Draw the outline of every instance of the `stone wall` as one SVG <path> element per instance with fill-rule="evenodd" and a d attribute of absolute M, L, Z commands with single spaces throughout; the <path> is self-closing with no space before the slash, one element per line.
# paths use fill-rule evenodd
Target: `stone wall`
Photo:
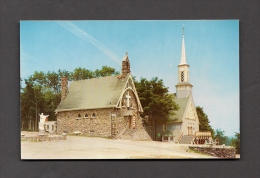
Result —
<path fill-rule="evenodd" d="M 189 146 L 189 149 L 198 151 L 204 153 L 209 154 L 215 157 L 224 158 L 235 158 L 236 155 L 236 151 L 234 147 L 229 147 L 215 146 L 211 147 L 201 146 L 202 147 L 194 146 Z"/>
<path fill-rule="evenodd" d="M 30 137 L 26 136 L 28 137 L 23 136 L 22 135 L 21 140 L 32 141 L 37 141 L 35 142 L 42 141 L 53 141 L 62 140 L 66 140 L 66 135 L 39 135 L 35 136 L 28 136 Z"/>
<path fill-rule="evenodd" d="M 70 135 L 75 134 L 88 136 L 93 137 L 118 138 L 121 135 L 125 134 L 125 135 L 129 134 L 129 138 L 132 139 L 135 133 L 134 139 L 139 140 L 151 140 L 150 136 L 146 132 L 144 128 L 142 123 L 142 119 L 139 114 L 138 109 L 137 100 L 132 90 L 128 90 L 124 93 L 123 98 L 128 93 L 131 97 L 130 107 L 127 107 L 124 102 L 121 109 L 117 108 L 92 109 L 87 110 L 67 111 L 57 113 L 57 133 L 60 134 L 64 132 Z M 126 111 L 131 111 L 131 116 L 125 116 Z M 133 117 L 135 118 L 135 122 L 133 121 Z M 133 130 L 130 132 L 127 130 Z M 138 135 L 139 132 L 140 138 Z"/>
<path fill-rule="evenodd" d="M 111 109 L 95 109 L 91 110 L 83 110 L 73 111 L 59 112 L 57 115 L 57 133 L 60 134 L 64 132 L 70 135 L 77 133 L 79 133 L 82 135 L 97 137 L 110 137 L 111 135 L 111 125 L 112 125 L 111 121 L 112 117 L 111 115 L 113 110 Z"/>

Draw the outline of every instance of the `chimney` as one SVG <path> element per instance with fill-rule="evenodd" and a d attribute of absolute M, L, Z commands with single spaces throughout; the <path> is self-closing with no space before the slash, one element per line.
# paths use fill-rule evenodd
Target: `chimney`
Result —
<path fill-rule="evenodd" d="M 68 80 L 64 75 L 61 79 L 61 101 L 63 101 L 66 97 L 68 93 Z"/>

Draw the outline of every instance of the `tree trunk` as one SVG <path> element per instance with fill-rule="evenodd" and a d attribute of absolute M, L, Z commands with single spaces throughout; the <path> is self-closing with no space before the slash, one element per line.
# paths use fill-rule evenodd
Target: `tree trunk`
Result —
<path fill-rule="evenodd" d="M 29 115 L 29 130 L 32 130 L 32 124 L 31 119 L 31 115 Z"/>
<path fill-rule="evenodd" d="M 154 136 L 155 142 L 157 137 L 156 132 L 156 118 L 154 121 Z"/>

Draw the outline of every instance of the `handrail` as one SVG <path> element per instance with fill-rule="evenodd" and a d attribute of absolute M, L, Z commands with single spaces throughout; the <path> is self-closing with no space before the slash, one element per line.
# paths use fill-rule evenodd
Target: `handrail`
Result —
<path fill-rule="evenodd" d="M 181 137 L 182 139 L 183 131 L 178 140 L 179 143 L 180 141 Z"/>

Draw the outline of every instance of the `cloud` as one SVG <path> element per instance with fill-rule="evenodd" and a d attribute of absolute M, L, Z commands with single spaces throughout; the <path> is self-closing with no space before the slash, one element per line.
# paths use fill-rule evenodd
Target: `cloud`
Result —
<path fill-rule="evenodd" d="M 104 53 L 113 60 L 119 64 L 121 64 L 121 62 L 120 58 L 109 49 L 102 43 L 91 36 L 86 32 L 75 25 L 71 22 L 67 21 L 58 21 L 57 23 L 72 33 L 76 35 L 82 39 L 86 41 L 87 41 L 95 46 L 101 51 Z"/>

